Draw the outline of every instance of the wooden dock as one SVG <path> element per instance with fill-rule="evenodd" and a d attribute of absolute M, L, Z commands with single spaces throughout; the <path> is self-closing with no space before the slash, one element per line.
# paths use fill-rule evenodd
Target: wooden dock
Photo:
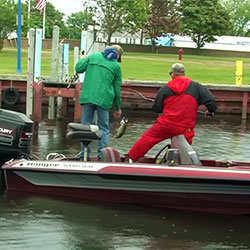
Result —
<path fill-rule="evenodd" d="M 79 123 L 81 114 L 81 107 L 79 104 L 79 100 L 81 85 L 81 83 L 75 83 L 70 86 L 66 83 L 58 83 L 45 81 L 33 83 L 34 96 L 33 103 L 33 114 L 31 118 L 36 122 L 39 122 L 42 118 L 42 109 L 43 105 L 48 105 L 48 99 L 50 96 L 57 97 L 63 97 L 62 112 L 66 113 L 68 105 L 74 105 L 74 121 Z M 241 119 L 247 119 L 247 116 L 250 112 L 250 86 L 245 86 L 210 84 L 204 85 L 210 90 L 215 97 L 218 108 L 217 113 L 221 113 L 241 115 Z M 165 82 L 135 81 L 124 80 L 122 86 L 122 108 L 138 110 L 144 110 L 151 109 L 153 100 L 160 87 L 166 84 Z M 25 103 L 26 101 L 27 77 L 4 76 L 4 78 L 0 76 L 0 108 L 3 101 L 2 94 L 5 89 L 12 88 L 17 89 L 20 95 L 19 103 Z"/>

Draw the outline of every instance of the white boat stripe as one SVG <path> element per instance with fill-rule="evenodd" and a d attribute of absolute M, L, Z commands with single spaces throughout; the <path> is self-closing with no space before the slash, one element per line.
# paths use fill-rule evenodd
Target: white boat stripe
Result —
<path fill-rule="evenodd" d="M 115 162 L 111 163 L 103 162 L 83 162 L 63 161 L 22 161 L 8 167 L 8 165 L 2 168 L 32 168 L 34 169 L 39 168 L 39 169 L 43 168 L 67 170 L 71 169 L 72 170 L 78 170 L 99 171 L 104 168 L 109 167 L 123 167 L 130 168 L 153 169 L 170 170 L 187 171 L 196 171 L 203 172 L 224 173 L 233 173 L 250 174 L 250 170 L 228 169 L 221 169 L 213 167 L 209 168 L 210 167 L 189 167 L 167 166 L 147 166 L 150 164 L 140 163 L 141 164 L 135 163 L 130 164 L 126 163 L 119 163 Z"/>

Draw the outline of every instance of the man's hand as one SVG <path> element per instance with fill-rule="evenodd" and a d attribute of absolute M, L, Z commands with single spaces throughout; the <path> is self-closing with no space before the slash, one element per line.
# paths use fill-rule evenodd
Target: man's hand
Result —
<path fill-rule="evenodd" d="M 213 117 L 214 115 L 214 113 L 207 110 L 205 112 L 205 116 L 208 117 L 208 116 Z"/>
<path fill-rule="evenodd" d="M 118 110 L 113 113 L 114 117 L 120 117 L 122 113 L 121 109 Z"/>

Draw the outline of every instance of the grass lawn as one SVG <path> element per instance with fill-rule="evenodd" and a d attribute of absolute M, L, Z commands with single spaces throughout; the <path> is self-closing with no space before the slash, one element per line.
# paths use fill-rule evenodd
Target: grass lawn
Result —
<path fill-rule="evenodd" d="M 186 68 L 186 76 L 192 78 L 192 79 L 201 83 L 222 84 L 235 84 L 236 60 L 243 60 L 243 85 L 250 85 L 250 58 L 217 57 L 207 56 L 203 56 L 185 55 L 184 53 L 182 62 Z M 123 56 L 121 65 L 123 77 L 124 80 L 137 80 L 160 81 L 167 81 L 171 78 L 168 73 L 172 64 L 178 62 L 178 55 L 169 54 L 139 53 L 125 52 Z M 11 74 L 16 75 L 17 61 L 17 49 L 5 48 L 0 53 L 0 74 Z M 42 76 L 50 76 L 51 50 L 44 50 L 42 53 L 42 67 L 41 72 Z M 22 75 L 26 75 L 27 73 L 28 54 L 27 50 L 22 50 L 22 59 L 21 63 Z M 70 51 L 69 73 L 71 77 L 74 71 L 73 66 L 73 51 Z"/>

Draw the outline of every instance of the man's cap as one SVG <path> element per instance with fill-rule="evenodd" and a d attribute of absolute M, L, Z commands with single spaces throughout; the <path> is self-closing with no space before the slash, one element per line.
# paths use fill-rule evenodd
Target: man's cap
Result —
<path fill-rule="evenodd" d="M 185 69 L 184 65 L 183 65 L 179 63 L 174 63 L 176 64 L 173 64 L 169 72 L 170 73 L 174 73 L 172 72 L 179 74 L 177 73 L 181 74 L 184 74 L 185 73 Z"/>
<path fill-rule="evenodd" d="M 120 55 L 121 57 L 123 53 L 123 50 L 121 46 L 117 44 L 113 44 L 115 45 L 111 45 L 111 48 L 115 48 L 118 52 Z"/>

